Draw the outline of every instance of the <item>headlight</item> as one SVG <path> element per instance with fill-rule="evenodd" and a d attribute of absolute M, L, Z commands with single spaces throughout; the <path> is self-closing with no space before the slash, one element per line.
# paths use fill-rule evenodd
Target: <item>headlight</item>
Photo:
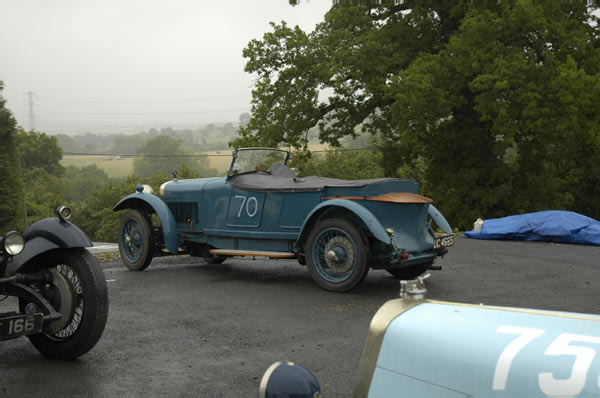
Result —
<path fill-rule="evenodd" d="M 171 180 L 172 181 L 168 181 L 162 184 L 161 185 L 159 191 L 159 195 L 162 197 L 164 197 L 164 194 L 166 186 L 173 181 Z"/>
<path fill-rule="evenodd" d="M 149 194 L 154 194 L 154 192 L 151 186 L 147 184 L 143 184 L 143 192 Z"/>
<path fill-rule="evenodd" d="M 4 251 L 6 253 L 13 256 L 19 254 L 23 250 L 25 243 L 24 237 L 20 232 L 14 231 L 9 231 L 4 237 L 2 242 Z"/>
<path fill-rule="evenodd" d="M 55 209 L 55 213 L 59 219 L 60 218 L 62 220 L 66 220 L 69 218 L 70 218 L 72 212 L 70 208 L 67 206 L 60 206 Z"/>
<path fill-rule="evenodd" d="M 154 194 L 154 192 L 151 186 L 147 184 L 137 184 L 136 187 L 136 192 L 140 193 L 153 194 Z"/>

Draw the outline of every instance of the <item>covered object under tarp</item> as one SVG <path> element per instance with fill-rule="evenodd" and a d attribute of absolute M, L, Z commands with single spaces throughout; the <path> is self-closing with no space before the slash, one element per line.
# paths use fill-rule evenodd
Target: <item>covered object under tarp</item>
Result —
<path fill-rule="evenodd" d="M 483 239 L 502 239 L 557 242 L 562 243 L 572 243 L 592 245 L 600 245 L 600 221 L 591 218 L 574 212 L 564 211 L 543 211 L 492 219 L 484 220 L 481 232 L 469 231 L 464 233 L 468 238 Z"/>

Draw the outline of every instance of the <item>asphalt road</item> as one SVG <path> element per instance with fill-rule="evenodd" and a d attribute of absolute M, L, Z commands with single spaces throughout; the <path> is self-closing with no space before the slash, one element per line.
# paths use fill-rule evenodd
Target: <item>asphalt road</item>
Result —
<path fill-rule="evenodd" d="M 222 265 L 203 265 L 199 259 L 183 256 L 157 259 L 145 272 L 129 272 L 116 263 L 104 264 L 110 297 L 110 313 L 106 330 L 98 345 L 88 354 L 75 361 L 63 362 L 46 359 L 39 355 L 25 338 L 0 343 L 0 396 L 57 396 L 106 397 L 151 396 L 169 397 L 186 396 L 255 396 L 262 373 L 275 360 L 292 360 L 314 370 L 327 396 L 350 396 L 370 319 L 381 304 L 398 296 L 398 282 L 384 271 L 372 271 L 362 285 L 349 293 L 337 294 L 323 291 L 311 281 L 305 268 L 292 261 L 267 261 L 243 259 L 230 259 Z M 441 300 L 580 312 L 600 314 L 600 247 L 527 242 L 479 241 L 459 238 L 449 254 L 437 264 L 443 265 L 443 271 L 433 271 L 428 283 L 429 297 Z"/>

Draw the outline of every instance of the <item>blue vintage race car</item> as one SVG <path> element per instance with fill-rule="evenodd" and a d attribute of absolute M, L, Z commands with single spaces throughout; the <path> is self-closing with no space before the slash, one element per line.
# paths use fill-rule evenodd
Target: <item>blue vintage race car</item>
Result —
<path fill-rule="evenodd" d="M 251 148 L 236 150 L 226 177 L 179 180 L 175 178 L 160 187 L 160 198 L 151 193 L 147 186 L 138 185 L 135 193 L 123 198 L 113 210 L 130 209 L 124 214 L 120 227 L 119 246 L 122 260 L 127 268 L 138 271 L 145 269 L 156 255 L 185 253 L 202 258 L 209 263 L 217 264 L 233 256 L 263 256 L 273 258 L 293 258 L 308 266 L 311 277 L 323 288 L 332 291 L 348 291 L 364 279 L 370 268 L 385 269 L 398 278 L 412 278 L 429 269 L 441 269 L 432 265 L 438 256 L 443 256 L 453 242 L 452 230 L 442 215 L 431 203 L 431 199 L 418 195 L 418 183 L 411 181 L 389 178 L 351 181 L 318 177 L 298 177 L 287 165 L 291 153 L 280 149 Z M 432 219 L 443 233 L 433 232 Z"/>

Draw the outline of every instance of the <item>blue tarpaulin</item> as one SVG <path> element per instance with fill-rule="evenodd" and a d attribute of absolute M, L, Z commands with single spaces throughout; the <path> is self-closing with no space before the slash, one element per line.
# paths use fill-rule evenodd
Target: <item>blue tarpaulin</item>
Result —
<path fill-rule="evenodd" d="M 600 245 L 600 221 L 574 212 L 564 211 L 543 211 L 492 219 L 484 220 L 481 232 L 469 231 L 464 233 L 468 238 L 483 239 L 503 239 L 537 241 L 546 241 L 564 243 L 572 243 L 592 245 Z"/>

